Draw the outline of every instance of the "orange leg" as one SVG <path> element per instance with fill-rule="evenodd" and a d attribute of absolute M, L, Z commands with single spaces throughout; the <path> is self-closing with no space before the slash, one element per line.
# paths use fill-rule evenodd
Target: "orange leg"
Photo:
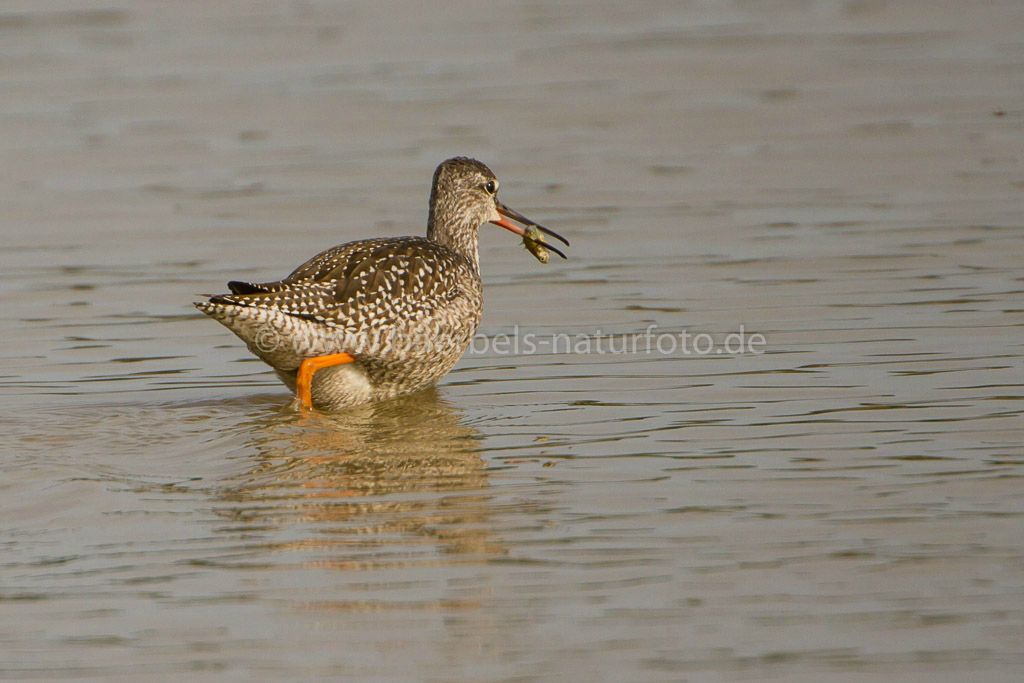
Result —
<path fill-rule="evenodd" d="M 304 408 L 312 410 L 312 398 L 311 394 L 313 377 L 317 371 L 328 367 L 354 362 L 354 357 L 346 353 L 338 353 L 310 358 L 303 361 L 299 368 L 296 381 L 296 396 Z"/>

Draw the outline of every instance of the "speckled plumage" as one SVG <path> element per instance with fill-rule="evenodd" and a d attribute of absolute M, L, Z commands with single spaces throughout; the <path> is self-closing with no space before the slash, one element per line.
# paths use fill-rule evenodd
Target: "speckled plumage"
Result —
<path fill-rule="evenodd" d="M 482 288 L 478 259 L 478 228 L 483 222 L 500 220 L 496 195 L 497 183 L 493 173 L 479 161 L 459 157 L 442 163 L 434 174 L 427 236 L 369 239 L 336 246 L 313 257 L 282 280 L 267 283 L 229 282 L 230 292 L 194 305 L 238 335 L 253 353 L 274 368 L 284 383 L 294 390 L 297 370 L 304 359 L 343 352 L 355 356 L 355 362 L 323 369 L 316 374 L 312 386 L 313 405 L 326 411 L 412 392 L 430 386 L 450 371 L 469 345 L 482 315 Z"/>

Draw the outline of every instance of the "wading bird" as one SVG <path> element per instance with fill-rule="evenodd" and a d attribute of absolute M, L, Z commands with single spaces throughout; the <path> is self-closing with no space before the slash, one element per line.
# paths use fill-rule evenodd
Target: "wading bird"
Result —
<path fill-rule="evenodd" d="M 450 371 L 469 346 L 482 315 L 482 289 L 478 250 L 479 227 L 489 221 L 522 237 L 527 248 L 544 263 L 549 249 L 565 258 L 565 254 L 544 242 L 541 232 L 568 244 L 564 238 L 503 205 L 497 198 L 499 182 L 487 165 L 470 158 L 456 157 L 439 164 L 433 177 L 426 237 L 403 237 L 360 240 L 333 247 L 311 258 L 282 280 L 263 283 L 229 281 L 230 294 L 214 296 L 194 305 L 243 339 L 250 351 L 272 367 L 303 408 L 336 410 L 353 405 L 387 399 L 429 387 Z"/>

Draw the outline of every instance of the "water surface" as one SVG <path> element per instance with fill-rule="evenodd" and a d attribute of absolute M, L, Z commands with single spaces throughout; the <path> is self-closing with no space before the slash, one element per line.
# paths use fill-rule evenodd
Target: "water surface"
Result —
<path fill-rule="evenodd" d="M 0 12 L 0 260 L 0 435 L 0 674 L 8 678 L 163 679 L 174 676 L 251 679 L 482 680 L 1014 680 L 1024 666 L 1023 446 L 1024 11 L 1019 3 L 781 1 L 768 3 L 462 4 L 446 12 L 416 2 L 358 7 L 328 3 L 261 4 L 11 3 Z M 629 341 L 646 330 L 722 335 L 743 328 L 766 338 L 765 354 L 497 352 L 470 353 L 436 391 L 336 416 L 296 414 L 282 385 L 231 335 L 189 305 L 232 278 L 273 279 L 324 247 L 360 237 L 421 232 L 432 167 L 454 153 L 481 157 L 503 178 L 502 200 L 571 238 L 571 261 L 539 265 L 501 230 L 483 234 L 487 338 L 513 332 Z"/>

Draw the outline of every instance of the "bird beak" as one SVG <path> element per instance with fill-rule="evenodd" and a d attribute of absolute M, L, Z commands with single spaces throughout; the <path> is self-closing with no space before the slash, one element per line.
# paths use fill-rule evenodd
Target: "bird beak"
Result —
<path fill-rule="evenodd" d="M 541 232 L 563 242 L 568 247 L 569 243 L 564 237 L 545 227 L 536 223 L 501 203 L 496 201 L 495 205 L 498 212 L 502 217 L 491 222 L 522 237 L 527 233 L 525 229 L 511 222 L 506 219 L 512 219 L 523 225 L 535 228 Z M 566 259 L 564 254 L 557 249 L 547 245 L 548 248 Z"/>

